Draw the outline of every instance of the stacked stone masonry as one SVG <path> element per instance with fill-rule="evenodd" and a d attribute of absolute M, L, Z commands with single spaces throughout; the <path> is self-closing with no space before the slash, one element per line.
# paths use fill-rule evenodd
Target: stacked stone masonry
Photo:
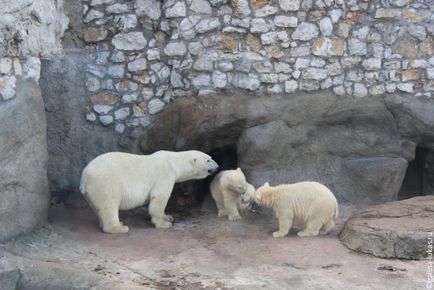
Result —
<path fill-rule="evenodd" d="M 223 89 L 238 88 L 266 93 L 291 93 L 302 91 L 332 90 L 335 94 L 359 97 L 389 93 L 408 93 L 416 97 L 432 97 L 434 93 L 434 2 L 429 0 L 386 0 L 380 1 L 332 0 L 197 0 L 175 1 L 140 0 L 130 1 L 100 0 L 83 0 L 83 36 L 86 43 L 96 51 L 95 62 L 88 65 L 86 84 L 91 105 L 87 108 L 86 119 L 91 122 L 99 122 L 105 126 L 111 126 L 121 134 L 127 127 L 148 126 L 152 120 L 152 116 L 162 111 L 173 99 L 188 95 L 207 94 Z"/>

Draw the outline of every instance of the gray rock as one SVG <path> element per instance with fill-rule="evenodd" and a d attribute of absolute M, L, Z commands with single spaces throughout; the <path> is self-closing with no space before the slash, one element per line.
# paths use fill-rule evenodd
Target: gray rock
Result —
<path fill-rule="evenodd" d="M 191 2 L 190 9 L 191 10 L 199 14 L 210 14 L 212 13 L 212 9 L 208 1 L 204 0 L 194 0 Z"/>
<path fill-rule="evenodd" d="M 99 114 L 101 115 L 105 115 L 109 113 L 109 112 L 113 110 L 113 106 L 109 105 L 104 105 L 97 104 L 93 105 L 93 110 Z"/>
<path fill-rule="evenodd" d="M 234 67 L 232 62 L 228 61 L 222 61 L 220 62 L 219 63 L 219 67 L 221 71 L 226 72 L 232 71 Z"/>
<path fill-rule="evenodd" d="M 35 57 L 28 57 L 24 60 L 23 65 L 23 77 L 26 79 L 31 79 L 37 82 L 39 81 L 41 68 L 41 63 L 39 58 Z"/>
<path fill-rule="evenodd" d="M 408 32 L 413 36 L 417 38 L 420 41 L 424 40 L 426 38 L 427 34 L 426 29 L 421 25 L 410 25 L 408 28 Z"/>
<path fill-rule="evenodd" d="M 122 150 L 118 145 L 119 136 L 113 129 L 104 127 L 99 122 L 91 123 L 84 118 L 84 109 L 89 103 L 88 93 L 85 86 L 85 71 L 89 63 L 93 63 L 94 56 L 87 51 L 72 50 L 67 52 L 61 57 L 50 60 L 43 60 L 40 83 L 43 94 L 46 111 L 47 133 L 47 142 L 49 154 L 48 176 L 52 198 L 63 201 L 67 198 L 73 198 L 81 196 L 78 190 L 82 170 L 90 160 L 105 152 Z M 136 152 L 132 143 L 123 143 L 127 151 Z M 82 150 L 76 150 L 79 145 Z"/>
<path fill-rule="evenodd" d="M 153 99 L 151 99 L 148 103 L 148 110 L 149 114 L 156 114 L 162 111 L 165 105 L 165 104 L 162 100 L 155 98 Z"/>
<path fill-rule="evenodd" d="M 354 89 L 353 93 L 355 97 L 363 97 L 367 96 L 368 92 L 368 91 L 365 85 L 361 83 L 355 83 L 354 85 Z"/>
<path fill-rule="evenodd" d="M 291 93 L 297 90 L 298 88 L 298 82 L 294 80 L 290 80 L 285 82 L 285 92 L 287 93 Z"/>
<path fill-rule="evenodd" d="M 203 33 L 208 32 L 217 28 L 220 27 L 220 23 L 218 18 L 208 18 L 201 20 L 195 27 L 196 31 L 199 33 Z"/>
<path fill-rule="evenodd" d="M 107 4 L 111 4 L 114 3 L 115 0 L 91 0 L 90 4 L 91 6 L 95 6 Z"/>
<path fill-rule="evenodd" d="M 93 76 L 88 76 L 86 80 L 86 87 L 90 92 L 94 92 L 99 90 L 101 87 L 101 85 L 99 79 Z"/>
<path fill-rule="evenodd" d="M 0 272 L 0 285 L 2 285 L 2 290 L 14 290 L 18 289 L 18 284 L 21 277 L 21 273 L 19 269 L 15 269 L 10 271 Z"/>
<path fill-rule="evenodd" d="M 323 36 L 328 36 L 332 35 L 333 29 L 333 24 L 331 18 L 327 17 L 325 17 L 321 19 L 319 23 L 320 30 Z"/>
<path fill-rule="evenodd" d="M 434 196 L 421 196 L 400 201 L 392 202 L 360 210 L 351 216 L 340 235 L 341 240 L 349 249 L 383 258 L 404 259 L 427 259 L 428 255 L 427 246 L 427 237 L 432 231 L 432 221 L 434 217 Z"/>
<path fill-rule="evenodd" d="M 182 77 L 177 71 L 173 70 L 172 71 L 170 77 L 170 83 L 173 88 L 179 88 L 184 87 L 184 85 L 182 81 Z"/>
<path fill-rule="evenodd" d="M 106 13 L 111 14 L 120 14 L 124 13 L 129 12 L 130 8 L 127 4 L 116 3 L 112 5 L 106 7 Z"/>
<path fill-rule="evenodd" d="M 0 95 L 1 99 L 6 100 L 12 99 L 15 95 L 16 84 L 16 80 L 15 76 L 0 76 Z"/>
<path fill-rule="evenodd" d="M 187 49 L 185 43 L 183 42 L 169 42 L 165 47 L 163 51 L 167 56 L 182 56 L 186 54 L 187 53 Z"/>
<path fill-rule="evenodd" d="M 298 22 L 298 18 L 293 16 L 285 16 L 279 15 L 274 18 L 274 24 L 279 27 L 297 27 Z"/>
<path fill-rule="evenodd" d="M 133 72 L 142 71 L 140 70 L 145 70 L 147 65 L 147 62 L 145 58 L 140 58 L 130 62 L 129 62 L 127 66 L 129 71 Z"/>
<path fill-rule="evenodd" d="M 280 62 L 276 62 L 274 65 L 275 72 L 278 73 L 290 73 L 292 72 L 292 68 L 291 67 L 288 63 Z"/>
<path fill-rule="evenodd" d="M 122 102 L 125 103 L 131 103 L 136 102 L 138 97 L 138 93 L 127 93 L 122 96 Z"/>
<path fill-rule="evenodd" d="M 429 68 L 425 71 L 427 71 L 427 78 L 433 80 L 434 80 L 434 68 Z"/>
<path fill-rule="evenodd" d="M 370 58 L 363 60 L 362 64 L 365 69 L 368 70 L 377 70 L 381 69 L 381 58 Z"/>
<path fill-rule="evenodd" d="M 99 119 L 102 125 L 107 126 L 112 125 L 114 121 L 113 116 L 109 115 L 102 115 L 104 116 L 100 116 Z"/>
<path fill-rule="evenodd" d="M 401 83 L 397 84 L 397 89 L 403 92 L 409 93 L 413 93 L 414 91 L 414 84 L 410 82 L 405 82 L 407 83 Z"/>
<path fill-rule="evenodd" d="M 131 32 L 127 33 L 120 33 L 115 35 L 112 40 L 112 43 L 116 49 L 123 50 L 140 50 L 145 48 L 147 44 L 147 41 L 141 32 Z"/>
<path fill-rule="evenodd" d="M 282 10 L 287 11 L 298 11 L 300 7 L 300 0 L 279 0 L 279 3 Z"/>
<path fill-rule="evenodd" d="M 92 64 L 87 66 L 87 71 L 93 75 L 98 77 L 99 78 L 103 78 L 105 75 L 107 70 L 105 66 L 99 65 L 94 65 Z"/>
<path fill-rule="evenodd" d="M 227 83 L 227 79 L 226 74 L 220 71 L 216 70 L 215 70 L 212 75 L 212 81 L 215 87 L 218 88 L 222 88 L 226 87 Z"/>
<path fill-rule="evenodd" d="M 114 17 L 114 23 L 116 23 L 120 30 L 126 32 L 135 29 L 137 25 L 137 16 L 134 14 L 126 14 L 124 15 L 118 15 Z"/>
<path fill-rule="evenodd" d="M 319 35 L 319 31 L 316 25 L 311 23 L 305 22 L 303 22 L 298 25 L 296 29 L 292 34 L 291 38 L 298 40 L 307 41 L 317 37 Z"/>
<path fill-rule="evenodd" d="M 252 74 L 236 73 L 233 78 L 232 80 L 232 84 L 236 87 L 237 87 L 253 91 L 259 88 L 260 84 L 260 82 L 257 77 L 256 75 Z"/>
<path fill-rule="evenodd" d="M 259 79 L 260 79 L 261 82 L 270 84 L 274 84 L 278 82 L 279 81 L 278 74 L 261 74 Z"/>
<path fill-rule="evenodd" d="M 114 112 L 114 116 L 116 120 L 125 120 L 130 114 L 130 108 L 128 107 L 124 107 L 119 109 Z"/>
<path fill-rule="evenodd" d="M 265 17 L 276 14 L 278 12 L 278 8 L 275 7 L 270 5 L 266 5 L 262 7 L 261 8 L 256 10 L 255 13 L 255 17 Z"/>
<path fill-rule="evenodd" d="M 46 133 L 45 112 L 40 89 L 37 82 L 18 79 L 16 89 L 16 98 L 0 104 L 0 154 L 1 158 L 0 163 L 0 214 L 1 218 L 0 227 L 0 242 L 12 237 L 29 231 L 36 227 L 44 224 L 47 220 L 49 201 L 49 192 L 47 176 L 47 167 L 48 157 L 46 143 Z"/>
<path fill-rule="evenodd" d="M 108 75 L 109 75 L 115 78 L 123 78 L 125 71 L 124 65 L 122 64 L 120 65 L 113 65 L 108 67 L 108 72 L 107 70 Z"/>
<path fill-rule="evenodd" d="M 154 49 L 148 49 L 146 53 L 148 61 L 157 60 L 161 59 L 160 58 L 160 50 L 156 48 Z"/>
<path fill-rule="evenodd" d="M 193 76 L 191 80 L 193 85 L 198 88 L 203 87 L 209 86 L 211 83 L 211 78 L 209 74 L 201 74 Z"/>
<path fill-rule="evenodd" d="M 103 18 L 104 17 L 104 13 L 100 11 L 95 9 L 90 9 L 92 10 L 89 10 L 86 16 L 83 20 L 84 23 L 88 23 L 94 20 Z"/>
<path fill-rule="evenodd" d="M 168 18 L 171 18 L 182 17 L 186 16 L 186 7 L 184 2 L 180 1 L 179 2 L 177 1 L 172 7 L 166 8 L 165 12 L 165 16 Z"/>
<path fill-rule="evenodd" d="M 62 4 L 54 5 L 52 1 L 47 0 L 33 1 L 24 0 L 26 1 L 3 0 L 0 15 L 1 22 L 0 27 L 0 56 L 9 55 L 15 55 L 26 56 L 31 55 L 43 57 L 47 57 L 61 52 L 61 38 L 68 25 L 68 19 L 63 12 Z"/>
<path fill-rule="evenodd" d="M 193 65 L 193 69 L 199 71 L 212 71 L 213 69 L 213 57 L 205 54 L 197 59 L 195 63 Z"/>
<path fill-rule="evenodd" d="M 327 78 L 327 70 L 322 68 L 308 68 L 302 72 L 302 78 L 306 79 L 321 80 Z"/>
<path fill-rule="evenodd" d="M 140 16 L 144 15 L 148 17 L 153 20 L 158 20 L 161 16 L 161 2 L 157 0 L 135 0 L 135 10 L 137 15 Z"/>
<path fill-rule="evenodd" d="M 90 122 L 92 122 L 96 121 L 97 118 L 95 113 L 91 112 L 90 113 L 86 113 L 86 120 Z"/>
<path fill-rule="evenodd" d="M 353 39 L 349 39 L 348 42 L 349 50 L 352 55 L 366 55 L 367 53 L 367 47 L 366 42 L 358 40 L 359 39 L 351 38 Z"/>
<path fill-rule="evenodd" d="M 9 74 L 11 72 L 12 66 L 12 60 L 9 58 L 0 58 L 0 74 Z"/>
<path fill-rule="evenodd" d="M 432 113 L 434 104 L 430 99 L 419 100 L 417 105 L 413 102 L 403 102 L 406 96 L 400 97 L 395 94 L 383 98 L 367 96 L 361 99 L 351 96 L 339 97 L 328 91 L 305 93 L 260 96 L 240 90 L 232 89 L 229 93 L 220 92 L 208 97 L 188 98 L 178 99 L 162 112 L 142 143 L 143 152 L 151 152 L 158 148 L 169 148 L 173 150 L 183 150 L 187 148 L 195 148 L 207 152 L 219 147 L 237 142 L 239 164 L 249 180 L 256 186 L 268 181 L 274 184 L 311 180 L 316 180 L 329 186 L 339 200 L 360 205 L 386 202 L 396 199 L 404 177 L 408 160 L 414 159 L 414 141 L 421 142 L 429 148 L 434 148 L 434 119 Z M 245 82 L 253 77 L 245 74 Z M 225 130 L 224 136 L 217 133 Z M 178 140 L 187 140 L 180 144 Z M 213 142 L 208 142 L 212 135 Z"/>
<path fill-rule="evenodd" d="M 250 30 L 253 33 L 264 33 L 270 30 L 270 26 L 269 25 L 264 19 L 260 18 L 253 18 L 250 24 L 251 25 Z"/>

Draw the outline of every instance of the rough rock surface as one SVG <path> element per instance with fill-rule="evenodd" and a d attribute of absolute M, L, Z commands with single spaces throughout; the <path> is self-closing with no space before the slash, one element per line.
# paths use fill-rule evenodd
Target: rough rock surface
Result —
<path fill-rule="evenodd" d="M 122 150 L 118 145 L 119 139 L 119 134 L 104 127 L 96 126 L 86 121 L 83 117 L 83 113 L 76 108 L 86 107 L 88 103 L 85 87 L 85 77 L 82 73 L 92 56 L 85 52 L 73 51 L 65 51 L 65 56 L 55 59 L 42 61 L 41 84 L 45 104 L 48 127 L 48 150 L 49 154 L 48 175 L 50 182 L 50 189 L 54 196 L 61 198 L 73 192 L 77 192 L 82 170 L 90 160 L 105 152 Z M 108 100 L 108 96 L 102 96 L 100 101 Z M 128 151 L 134 152 L 134 148 L 127 148 Z"/>
<path fill-rule="evenodd" d="M 0 219 L 0 241 L 21 233 L 26 232 L 38 225 L 45 223 L 48 215 L 49 192 L 46 172 L 47 168 L 46 125 L 44 107 L 40 90 L 36 82 L 32 80 L 27 81 L 20 79 L 17 84 L 15 98 L 4 103 L 0 104 Z"/>
<path fill-rule="evenodd" d="M 340 235 L 341 241 L 349 248 L 359 252 L 366 253 L 379 257 L 386 258 L 413 259 L 424 259 L 428 257 L 428 234 L 434 232 L 434 196 L 423 196 L 383 204 L 361 210 L 352 215 L 345 225 L 343 230 Z"/>
<path fill-rule="evenodd" d="M 22 55 L 32 55 L 47 56 L 59 53 L 61 48 L 60 40 L 68 23 L 68 19 L 63 13 L 63 1 L 59 1 L 43 0 L 39 1 L 25 0 L 18 1 L 12 0 L 2 0 L 1 4 L 0 19 L 0 56 L 7 55 L 21 56 Z"/>
<path fill-rule="evenodd" d="M 268 180 L 272 184 L 310 180 L 316 180 L 328 184 L 340 200 L 360 204 L 371 204 L 396 200 L 409 161 L 414 158 L 416 144 L 421 144 L 428 148 L 434 148 L 433 129 L 434 121 L 431 117 L 431 101 L 423 99 L 414 99 L 408 103 L 404 98 L 385 98 L 369 97 L 362 99 L 355 97 L 340 97 L 330 93 L 323 93 L 319 100 L 316 94 L 305 93 L 294 96 L 258 96 L 246 94 L 241 91 L 231 91 L 230 94 L 181 99 L 168 106 L 164 112 L 158 115 L 155 123 L 148 131 L 142 142 L 141 147 L 145 153 L 160 149 L 179 150 L 195 148 L 208 152 L 214 149 L 230 144 L 237 144 L 239 161 L 249 180 L 257 186 Z M 415 126 L 419 129 L 414 135 L 415 130 L 406 130 Z M 414 114 L 408 109 L 409 103 L 413 106 Z"/>

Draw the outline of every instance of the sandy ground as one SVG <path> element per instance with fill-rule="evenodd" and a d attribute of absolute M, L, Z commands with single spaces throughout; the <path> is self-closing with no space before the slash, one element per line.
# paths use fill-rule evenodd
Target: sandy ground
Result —
<path fill-rule="evenodd" d="M 231 222 L 224 218 L 217 218 L 216 211 L 208 200 L 203 207 L 176 211 L 170 208 L 166 211 L 175 217 L 174 228 L 165 230 L 153 228 L 144 209 L 121 213 L 121 220 L 130 227 L 129 234 L 112 235 L 102 233 L 97 224 L 97 219 L 87 206 L 53 207 L 50 214 L 51 225 L 34 233 L 0 245 L 0 267 L 6 269 L 21 268 L 23 273 L 22 289 L 61 289 L 113 289 L 347 289 L 425 289 L 427 261 L 385 260 L 351 251 L 341 244 L 337 236 L 345 221 L 354 209 L 349 206 L 341 206 L 337 225 L 330 235 L 310 238 L 299 238 L 293 231 L 285 238 L 276 239 L 270 235 L 277 229 L 277 221 L 269 211 L 262 209 L 256 212 L 245 213 L 242 220 Z"/>

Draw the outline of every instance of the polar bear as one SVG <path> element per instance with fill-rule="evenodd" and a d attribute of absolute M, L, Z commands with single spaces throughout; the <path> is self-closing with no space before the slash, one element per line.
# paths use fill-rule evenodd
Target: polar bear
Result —
<path fill-rule="evenodd" d="M 149 203 L 149 212 L 152 222 L 156 228 L 169 228 L 173 220 L 171 216 L 165 214 L 165 208 L 175 183 L 193 179 L 202 179 L 215 172 L 218 168 L 218 164 L 209 156 L 203 152 L 193 150 L 180 152 L 158 151 L 149 155 L 139 155 L 117 152 L 112 152 L 100 155 L 91 161 L 82 172 L 80 191 L 98 217 L 102 230 L 107 233 L 128 233 L 128 227 L 119 222 L 118 211 L 132 209 Z"/>
<path fill-rule="evenodd" d="M 294 221 L 305 225 L 305 229 L 296 233 L 300 237 L 322 235 L 327 234 L 335 225 L 334 220 L 338 215 L 338 204 L 336 199 L 332 192 L 325 186 L 317 182 L 298 182 L 300 183 L 278 185 L 273 187 L 266 182 L 262 187 L 258 188 L 251 199 L 261 205 L 273 208 L 275 214 L 279 221 L 279 231 L 273 232 L 273 237 L 283 237 L 287 235 L 292 226 Z"/>
<path fill-rule="evenodd" d="M 243 173 L 240 168 L 233 170 L 224 170 L 215 176 L 210 185 L 210 191 L 212 196 L 216 203 L 218 210 L 218 217 L 227 215 L 229 220 L 232 221 L 242 219 L 238 211 L 244 209 L 248 206 L 248 203 L 242 203 L 241 195 L 247 192 L 251 195 L 253 194 L 255 190 L 253 186 L 247 182 Z"/>

